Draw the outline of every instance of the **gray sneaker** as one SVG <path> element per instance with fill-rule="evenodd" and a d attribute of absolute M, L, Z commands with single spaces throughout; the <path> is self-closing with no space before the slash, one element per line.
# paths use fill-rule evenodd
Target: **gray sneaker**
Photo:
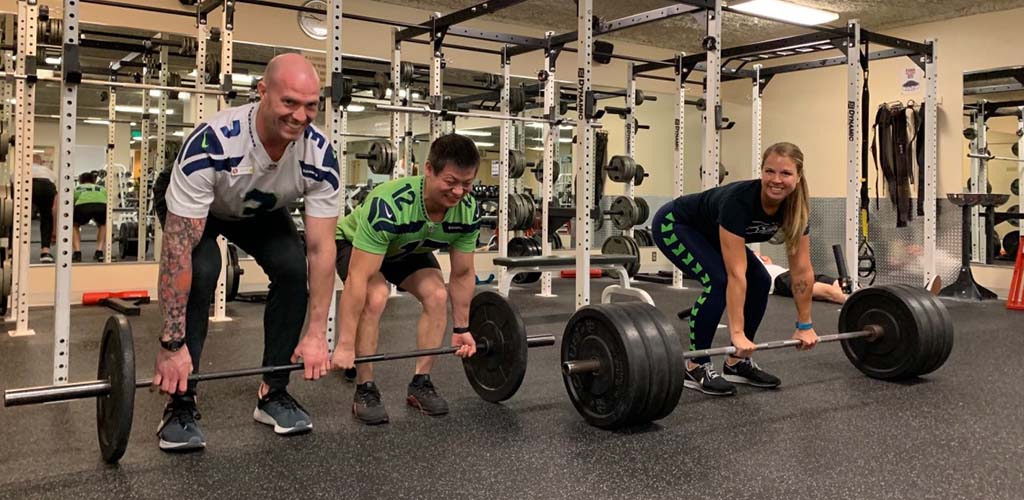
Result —
<path fill-rule="evenodd" d="M 303 433 L 312 430 L 311 418 L 304 408 L 284 389 L 272 390 L 259 400 L 253 414 L 254 420 L 274 427 L 274 432 L 280 435 L 286 435 Z"/>
<path fill-rule="evenodd" d="M 374 425 L 386 423 L 390 420 L 383 404 L 379 390 L 373 381 L 369 381 L 365 383 L 357 385 L 354 396 L 353 409 L 354 416 L 360 421 L 368 425 Z"/>
<path fill-rule="evenodd" d="M 165 407 L 162 420 L 156 433 L 159 438 L 159 449 L 167 451 L 187 451 L 205 448 L 206 444 L 205 437 L 197 421 L 202 417 L 197 409 L 194 395 L 172 397 Z"/>
<path fill-rule="evenodd" d="M 418 409 L 423 413 L 430 416 L 439 416 L 447 414 L 449 410 L 447 402 L 438 394 L 428 374 L 416 374 L 408 387 L 407 404 Z"/>

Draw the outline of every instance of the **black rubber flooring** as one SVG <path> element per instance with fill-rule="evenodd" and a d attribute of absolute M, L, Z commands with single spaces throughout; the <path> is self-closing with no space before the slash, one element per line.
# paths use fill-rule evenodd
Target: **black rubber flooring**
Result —
<path fill-rule="evenodd" d="M 451 415 L 439 418 L 425 417 L 404 406 L 405 387 L 414 369 L 412 359 L 377 365 L 377 375 L 392 422 L 386 426 L 364 427 L 349 415 L 353 388 L 338 375 L 312 384 L 293 378 L 292 391 L 313 415 L 315 428 L 311 434 L 282 439 L 251 419 L 257 382 L 253 378 L 213 382 L 202 385 L 199 402 L 209 447 L 203 452 L 176 456 L 158 451 L 154 434 L 162 405 L 161 395 L 139 390 L 130 447 L 119 466 L 106 466 L 98 457 L 93 400 L 0 410 L 0 498 L 104 498 L 613 498 L 818 499 L 949 498 L 1020 499 L 1024 494 L 1024 391 L 1021 384 L 1022 313 L 1007 311 L 1001 301 L 982 304 L 948 303 L 957 327 L 955 347 L 946 365 L 924 379 L 906 383 L 887 383 L 866 378 L 847 361 L 838 344 L 823 345 L 808 353 L 785 350 L 759 353 L 759 364 L 784 379 L 781 389 L 768 391 L 742 387 L 735 398 L 714 398 L 686 390 L 676 411 L 655 425 L 612 433 L 587 426 L 568 401 L 558 368 L 558 347 L 532 349 L 526 382 L 516 396 L 501 406 L 481 401 L 470 388 L 456 359 L 439 359 L 433 378 L 451 405 Z M 35 338 L 0 337 L 0 386 L 7 388 L 46 384 L 51 378 L 52 311 L 42 308 L 31 312 Z M 262 305 L 231 303 L 232 322 L 213 325 L 202 367 L 207 371 L 258 365 L 262 349 Z M 535 298 L 533 289 L 515 289 L 512 296 L 534 333 L 558 334 L 573 309 L 573 282 L 556 280 L 557 299 Z M 107 311 L 99 308 L 73 309 L 72 380 L 94 379 L 99 336 Z M 389 304 L 382 330 L 381 351 L 415 349 L 413 327 L 419 307 L 406 295 Z M 133 320 L 140 378 L 151 376 L 160 314 L 154 303 Z M 784 339 L 790 335 L 795 314 L 790 300 L 773 297 L 758 340 Z M 660 285 L 641 284 L 680 329 L 686 328 L 673 314 L 697 294 L 693 291 L 674 291 Z M 838 306 L 815 302 L 814 319 L 822 335 L 834 328 Z M 594 300 L 610 280 L 594 281 Z"/>

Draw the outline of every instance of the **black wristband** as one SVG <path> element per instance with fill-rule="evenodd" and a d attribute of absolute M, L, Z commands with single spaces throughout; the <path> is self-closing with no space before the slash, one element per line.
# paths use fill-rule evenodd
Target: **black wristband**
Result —
<path fill-rule="evenodd" d="M 454 327 L 452 331 L 453 331 L 454 334 L 462 334 L 469 333 L 471 329 L 467 326 L 465 327 Z"/>

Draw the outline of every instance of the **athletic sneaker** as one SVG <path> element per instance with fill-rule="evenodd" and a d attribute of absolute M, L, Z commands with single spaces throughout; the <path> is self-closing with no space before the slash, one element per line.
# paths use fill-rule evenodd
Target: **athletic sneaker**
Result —
<path fill-rule="evenodd" d="M 448 404 L 437 392 L 430 378 L 429 374 L 417 374 L 409 384 L 408 389 L 407 404 L 418 409 L 423 413 L 430 416 L 440 416 L 448 413 Z"/>
<path fill-rule="evenodd" d="M 728 396 L 736 394 L 736 388 L 715 371 L 713 364 L 708 362 L 697 366 L 691 370 L 687 370 L 684 381 L 684 387 L 699 391 L 709 395 L 722 396 Z"/>
<path fill-rule="evenodd" d="M 303 407 L 284 389 L 272 389 L 263 397 L 259 399 L 253 417 L 257 421 L 274 427 L 274 432 L 280 435 L 298 434 L 312 430 L 312 423 L 309 415 Z"/>
<path fill-rule="evenodd" d="M 72 260 L 72 262 L 77 263 L 82 261 L 82 255 L 81 251 L 73 251 Z"/>
<path fill-rule="evenodd" d="M 778 387 L 781 383 L 779 378 L 764 371 L 754 362 L 749 358 L 745 358 L 731 367 L 727 362 L 723 365 L 724 378 L 731 382 L 750 385 L 755 387 L 768 388 L 773 388 Z"/>
<path fill-rule="evenodd" d="M 379 390 L 373 381 L 369 381 L 365 383 L 357 385 L 354 396 L 353 411 L 354 416 L 360 421 L 368 425 L 374 425 L 386 423 L 390 420 L 383 404 Z"/>
<path fill-rule="evenodd" d="M 101 250 L 96 250 L 94 253 L 94 260 L 97 262 L 102 262 L 104 258 L 104 254 Z"/>
<path fill-rule="evenodd" d="M 51 253 L 46 252 L 42 252 L 40 255 L 40 263 L 46 264 L 53 263 L 54 263 L 54 258 Z"/>
<path fill-rule="evenodd" d="M 159 439 L 159 449 L 167 451 L 182 451 L 202 449 L 206 446 L 205 437 L 198 423 L 201 416 L 197 409 L 194 395 L 172 397 L 165 407 L 162 419 L 157 430 L 157 435 Z"/>

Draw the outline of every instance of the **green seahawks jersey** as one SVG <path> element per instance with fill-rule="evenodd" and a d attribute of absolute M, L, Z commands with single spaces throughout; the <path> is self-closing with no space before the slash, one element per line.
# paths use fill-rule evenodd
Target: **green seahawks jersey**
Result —
<path fill-rule="evenodd" d="M 433 222 L 428 219 L 423 199 L 424 179 L 421 175 L 387 181 L 373 189 L 362 203 L 348 215 L 339 220 L 335 238 L 351 241 L 355 248 L 393 260 L 413 253 L 427 253 L 450 246 L 459 252 L 471 252 L 475 250 L 479 234 L 480 216 L 475 198 L 468 194 L 454 207 L 448 209 L 442 222 Z"/>
<path fill-rule="evenodd" d="M 76 187 L 73 196 L 75 206 L 94 203 L 107 203 L 107 193 L 105 188 L 96 184 L 81 184 Z"/>

